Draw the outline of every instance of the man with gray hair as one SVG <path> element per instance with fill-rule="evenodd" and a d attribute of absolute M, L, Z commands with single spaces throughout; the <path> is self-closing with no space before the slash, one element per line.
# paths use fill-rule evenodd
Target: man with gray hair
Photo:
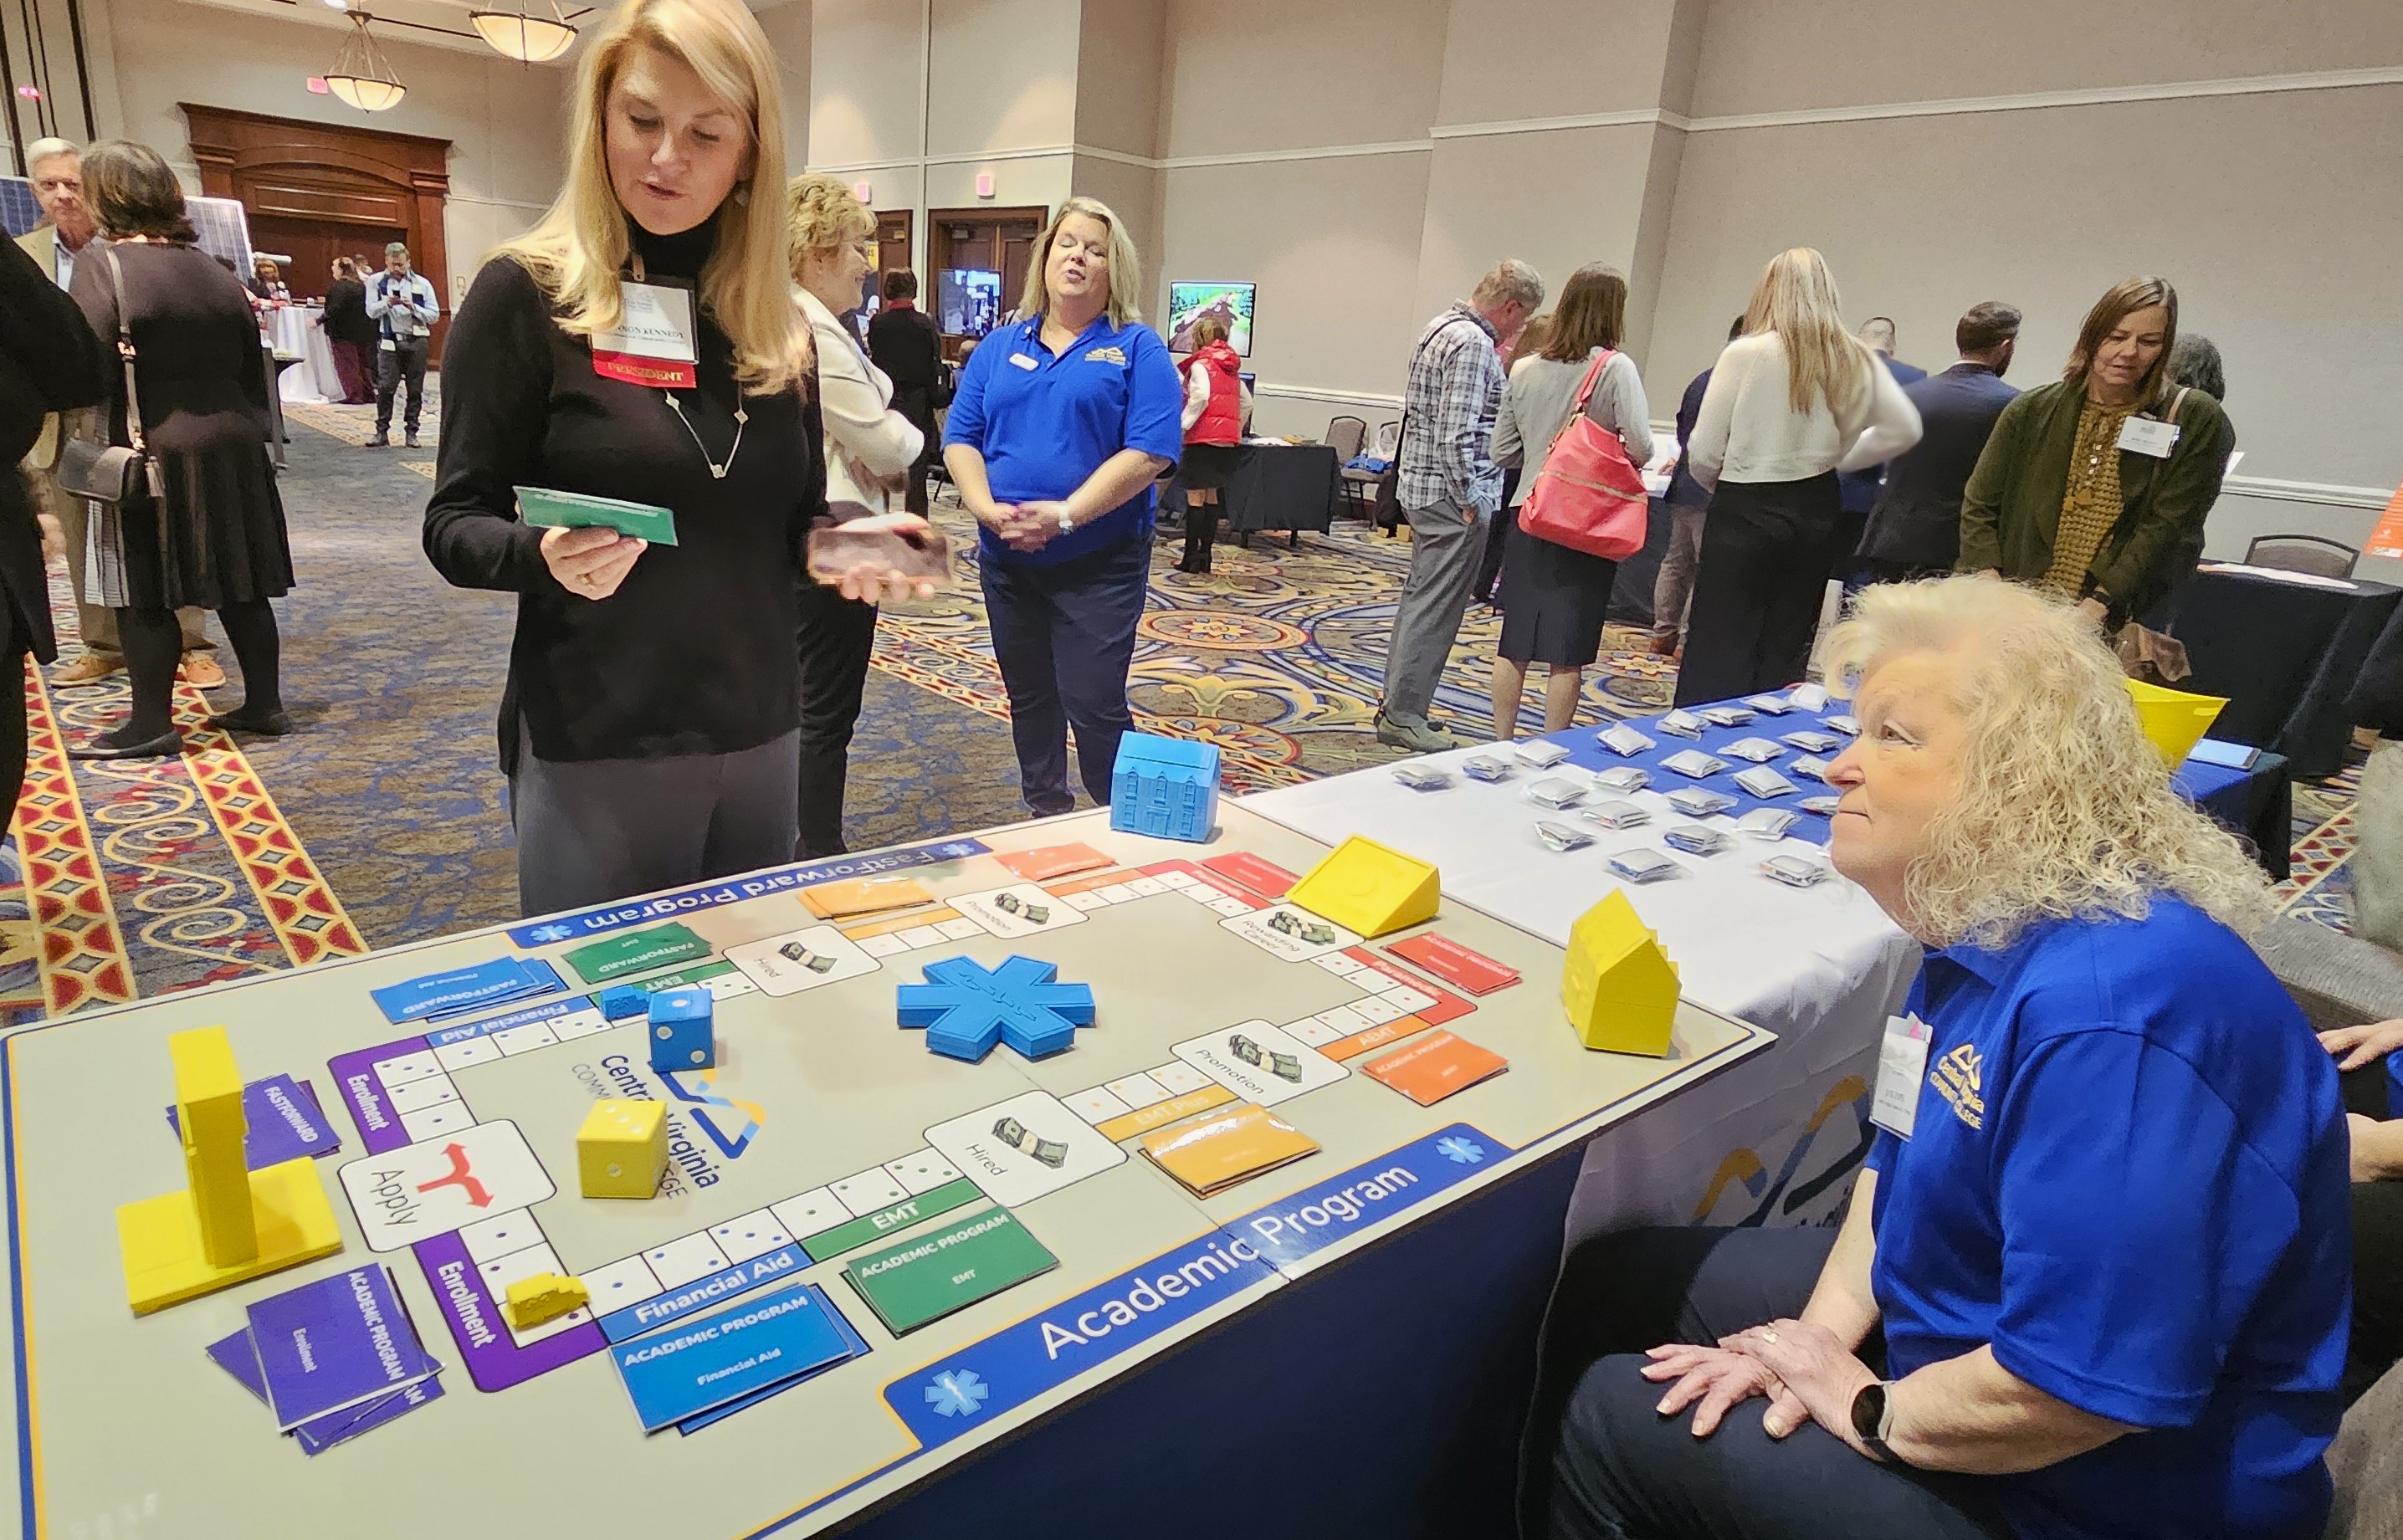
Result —
<path fill-rule="evenodd" d="M 41 435 L 21 464 L 40 516 L 53 523 L 68 562 L 72 589 L 77 606 L 82 651 L 49 675 L 53 685 L 85 685 L 124 669 L 114 610 L 84 602 L 88 504 L 60 488 L 54 475 L 61 443 L 70 439 L 97 437 L 95 409 L 81 409 L 47 418 Z M 46 136 L 25 146 L 24 163 L 44 219 L 17 241 L 61 290 L 69 288 L 78 258 L 90 248 L 97 233 L 94 218 L 82 195 L 79 147 L 65 139 Z M 213 688 L 225 683 L 224 672 L 211 656 L 199 608 L 177 611 L 183 635 L 185 676 L 199 688 Z"/>
<path fill-rule="evenodd" d="M 411 271 L 408 246 L 396 241 L 386 245 L 386 268 L 368 284 L 365 313 L 379 326 L 376 428 L 368 447 L 387 447 L 396 393 L 406 383 L 405 440 L 407 447 L 418 448 L 424 383 L 427 366 L 431 326 L 440 313 L 438 297 L 430 280 Z"/>
<path fill-rule="evenodd" d="M 1456 741 L 1426 715 L 1466 605 L 1484 539 L 1484 522 L 1496 515 L 1503 474 L 1491 458 L 1492 439 L 1506 378 L 1499 353 L 1541 304 L 1546 291 L 1538 273 L 1523 261 L 1507 258 L 1486 274 L 1467 300 L 1456 302 L 1429 324 L 1412 353 L 1403 403 L 1406 416 L 1396 493 L 1414 538 L 1410 571 L 1396 607 L 1375 733 L 1382 743 L 1430 753 L 1456 746 Z"/>

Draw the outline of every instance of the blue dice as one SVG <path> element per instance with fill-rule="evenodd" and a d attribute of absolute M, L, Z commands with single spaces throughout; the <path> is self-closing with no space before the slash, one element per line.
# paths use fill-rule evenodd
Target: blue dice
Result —
<path fill-rule="evenodd" d="M 715 1065 L 712 995 L 703 988 L 681 988 L 656 992 L 648 997 L 647 1017 L 651 1068 L 660 1074 L 710 1068 Z"/>

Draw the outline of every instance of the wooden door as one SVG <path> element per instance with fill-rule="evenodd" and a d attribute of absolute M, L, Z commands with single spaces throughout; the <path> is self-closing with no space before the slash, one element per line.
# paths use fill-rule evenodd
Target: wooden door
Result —
<path fill-rule="evenodd" d="M 880 298 L 883 274 L 898 271 L 913 271 L 912 251 L 911 212 L 904 210 L 879 213 L 876 238 L 876 266 Z"/>
<path fill-rule="evenodd" d="M 1033 250 L 1050 214 L 1048 208 L 1031 207 L 932 210 L 927 214 L 930 251 L 927 277 L 931 288 L 938 271 L 955 269 L 998 271 L 1002 275 L 1001 308 L 1005 313 L 1018 308 L 1033 257 Z M 955 356 L 959 339 L 945 337 L 947 354 Z"/>
<path fill-rule="evenodd" d="M 453 303 L 444 235 L 448 140 L 286 118 L 183 103 L 193 158 L 200 167 L 203 193 L 242 201 L 248 214 L 255 248 L 288 253 L 295 260 L 285 278 L 296 297 L 324 295 L 333 256 L 366 256 L 380 270 L 386 243 L 399 239 L 410 248 L 413 266 L 433 283 L 445 312 L 432 332 L 430 358 L 438 364 Z"/>

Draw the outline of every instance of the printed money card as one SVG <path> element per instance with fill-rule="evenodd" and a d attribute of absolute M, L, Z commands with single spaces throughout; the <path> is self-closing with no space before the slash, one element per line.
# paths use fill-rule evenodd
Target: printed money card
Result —
<path fill-rule="evenodd" d="M 996 1201 L 1015 1207 L 1123 1162 L 1127 1155 L 1049 1092 L 1032 1091 L 925 1130 L 926 1142 Z"/>
<path fill-rule="evenodd" d="M 1180 1059 L 1247 1101 L 1270 1106 L 1347 1077 L 1349 1071 L 1266 1020 L 1251 1020 L 1174 1045 L 1171 1050 Z"/>
<path fill-rule="evenodd" d="M 1034 883 L 1024 883 L 995 891 L 953 897 L 951 905 L 992 935 L 1004 938 L 1014 938 L 1085 923 L 1087 915 Z"/>
<path fill-rule="evenodd" d="M 782 997 L 879 970 L 876 960 L 833 925 L 824 925 L 729 948 L 726 956 L 768 995 Z"/>
<path fill-rule="evenodd" d="M 1290 904 L 1279 904 L 1222 921 L 1220 927 L 1289 963 L 1308 961 L 1360 944 L 1362 936 Z"/>

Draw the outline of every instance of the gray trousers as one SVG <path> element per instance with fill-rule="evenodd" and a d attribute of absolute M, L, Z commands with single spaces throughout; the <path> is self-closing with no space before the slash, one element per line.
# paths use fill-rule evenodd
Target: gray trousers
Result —
<path fill-rule="evenodd" d="M 2403 949 L 2403 741 L 2378 743 L 2362 770 L 2354 820 L 2356 845 L 2352 864 L 2354 888 L 2354 935 L 2391 949 Z M 2396 1108 L 2390 1116 L 2403 1116 L 2403 1108 Z"/>
<path fill-rule="evenodd" d="M 573 909 L 791 862 L 796 843 L 799 733 L 795 730 L 753 749 L 729 754 L 561 763 L 537 759 L 531 751 L 531 734 L 521 733 L 518 772 L 511 780 L 511 812 L 518 844 L 521 912 L 527 916 Z"/>
<path fill-rule="evenodd" d="M 1428 507 L 1402 509 L 1414 534 L 1410 567 L 1397 604 L 1387 660 L 1382 715 L 1398 725 L 1423 726 L 1463 617 L 1483 547 L 1488 512 L 1479 507 L 1465 511 L 1448 501 Z"/>
<path fill-rule="evenodd" d="M 27 468 L 37 510 L 53 516 L 61 524 L 84 650 L 104 658 L 122 659 L 114 609 L 86 601 L 86 578 L 88 503 L 60 488 L 51 470 Z M 196 606 L 176 611 L 186 652 L 213 648 L 202 629 L 203 612 Z M 63 414 L 61 437 L 90 437 L 97 415 L 95 409 L 80 409 Z"/>
<path fill-rule="evenodd" d="M 1672 506 L 1672 531 L 1655 580 L 1653 635 L 1682 641 L 1699 558 L 1706 508 Z"/>

